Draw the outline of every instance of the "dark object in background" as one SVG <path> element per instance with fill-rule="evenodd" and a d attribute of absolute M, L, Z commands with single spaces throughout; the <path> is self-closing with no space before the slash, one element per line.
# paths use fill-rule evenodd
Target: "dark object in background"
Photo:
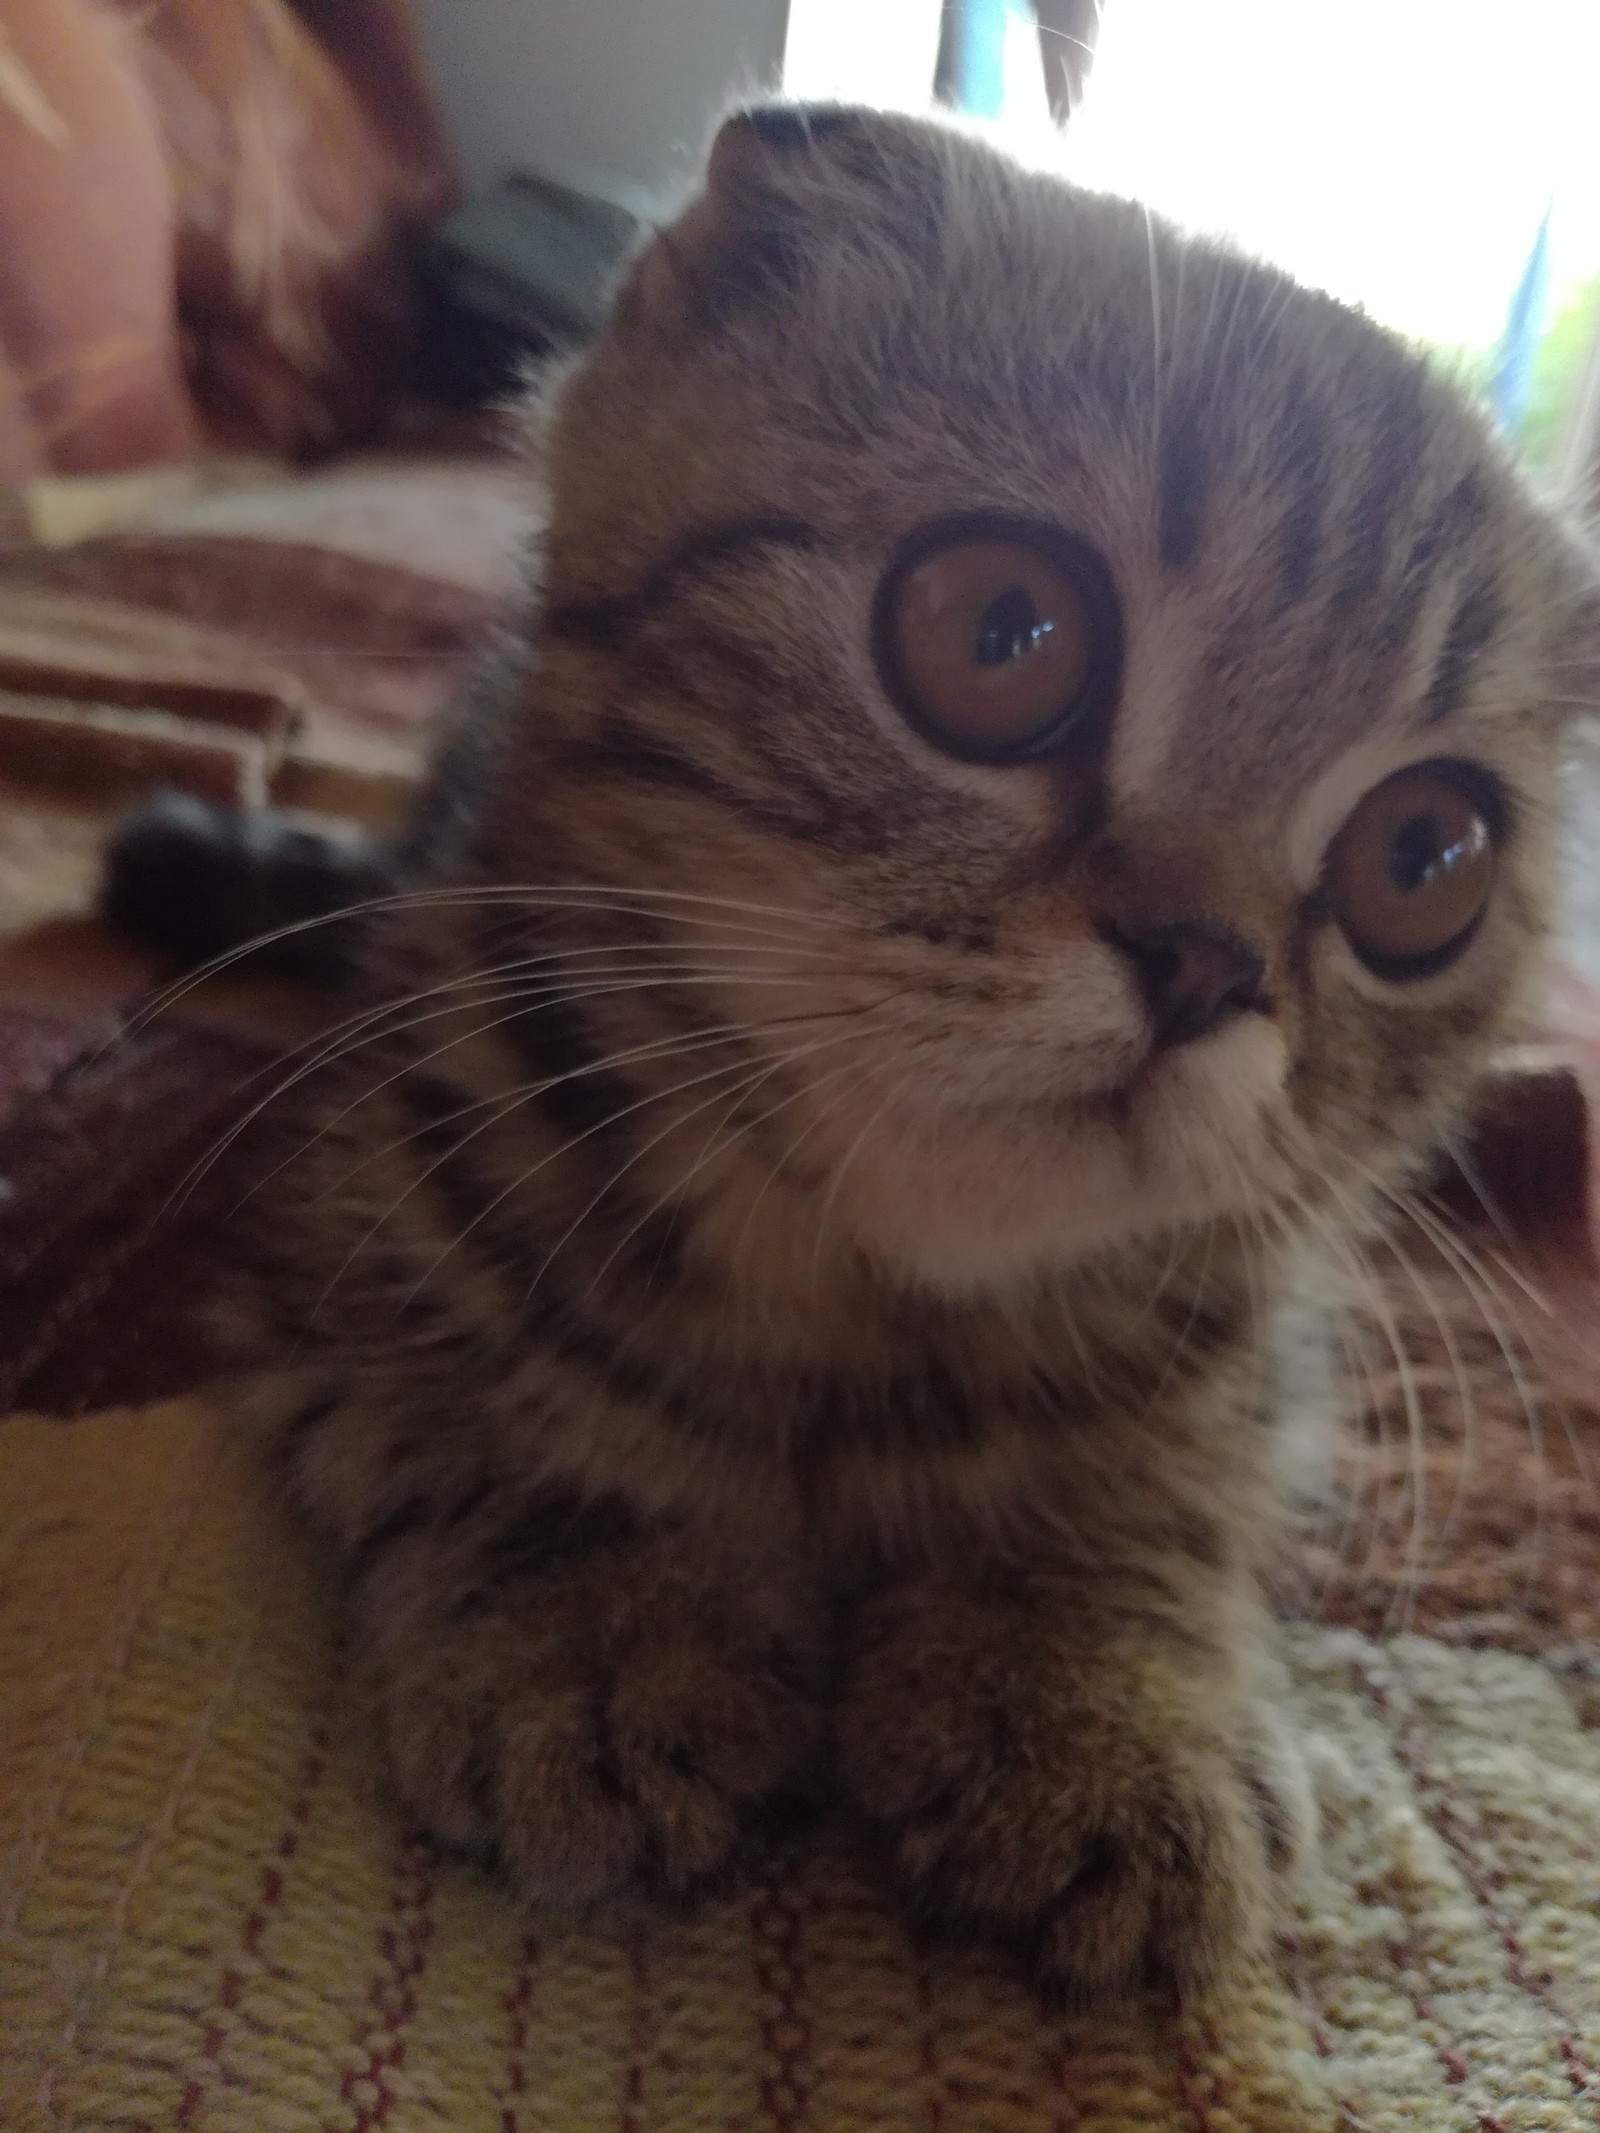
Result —
<path fill-rule="evenodd" d="M 1057 125 L 1065 123 L 1081 101 L 1092 65 L 1104 0 L 1033 0 L 1033 11 L 1037 21 L 1048 102 Z"/>
<path fill-rule="evenodd" d="M 458 210 L 433 232 L 421 251 L 424 363 L 428 386 L 453 405 L 478 405 L 508 391 L 527 362 L 585 341 L 599 328 L 616 275 L 643 235 L 645 225 L 625 207 L 538 176 L 517 175 Z"/>
<path fill-rule="evenodd" d="M 192 968 L 263 935 L 262 946 L 248 951 L 248 971 L 328 978 L 341 974 L 349 945 L 348 924 L 314 922 L 387 892 L 392 886 L 382 845 L 353 829 L 347 830 L 321 819 L 302 827 L 281 811 L 228 808 L 166 791 L 123 819 L 109 843 L 101 902 L 105 917 L 119 932 Z"/>

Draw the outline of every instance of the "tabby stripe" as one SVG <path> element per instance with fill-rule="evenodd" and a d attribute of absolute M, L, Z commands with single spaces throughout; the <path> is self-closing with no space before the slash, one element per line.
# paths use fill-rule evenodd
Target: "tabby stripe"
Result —
<path fill-rule="evenodd" d="M 543 628 L 555 638 L 605 651 L 619 650 L 629 643 L 643 621 L 671 604 L 696 583 L 763 548 L 777 546 L 806 551 L 822 546 L 820 530 L 798 517 L 765 514 L 684 535 L 631 589 L 556 600 L 543 619 Z"/>
<path fill-rule="evenodd" d="M 1463 594 L 1446 633 L 1431 682 L 1423 701 L 1423 718 L 1426 725 L 1436 725 L 1459 711 L 1465 699 L 1474 662 L 1499 627 L 1503 611 L 1498 585 L 1492 580 L 1480 579 L 1469 585 Z"/>
<path fill-rule="evenodd" d="M 292 1478 L 310 1441 L 342 1406 L 341 1394 L 320 1391 L 308 1399 L 281 1425 L 271 1444 L 270 1455 L 273 1462 L 286 1476 Z"/>
<path fill-rule="evenodd" d="M 678 749 L 656 748 L 653 738 L 645 744 L 647 753 L 611 755 L 599 741 L 578 744 L 565 758 L 600 775 L 613 774 L 692 791 L 712 799 L 767 833 L 841 853 L 882 852 L 893 835 L 892 811 L 879 804 L 869 808 L 857 805 L 849 788 L 830 789 L 798 761 L 769 748 L 757 723 L 751 720 L 740 733 L 740 742 L 772 782 L 759 791 L 744 792 Z M 672 649 L 654 646 L 633 653 L 627 671 L 642 685 L 671 696 L 699 712 L 706 708 L 707 686 L 704 677 L 688 675 Z M 731 664 L 747 649 L 700 631 L 689 650 L 711 651 Z"/>
<path fill-rule="evenodd" d="M 711 770 L 659 736 L 645 733 L 636 723 L 617 713 L 603 719 L 592 736 L 565 746 L 556 760 L 559 768 L 579 773 L 596 773 L 624 777 L 633 782 L 692 793 L 742 811 L 744 800 Z"/>
<path fill-rule="evenodd" d="M 484 1535 L 474 1581 L 441 1611 L 444 1622 L 455 1625 L 503 1606 L 506 1582 L 541 1577 L 577 1556 L 636 1544 L 643 1529 L 639 1514 L 620 1496 L 585 1497 L 575 1492 L 550 1491 L 507 1508 L 495 1531 Z M 668 1522 L 658 1517 L 652 1521 L 652 1531 L 662 1532 Z"/>
<path fill-rule="evenodd" d="M 1489 503 L 1477 474 L 1469 472 L 1452 487 L 1417 538 L 1407 559 L 1406 572 L 1409 577 L 1431 569 L 1439 553 L 1447 544 L 1453 547 L 1480 529 L 1488 516 Z"/>
<path fill-rule="evenodd" d="M 1469 473 L 1453 486 L 1415 538 L 1402 569 L 1399 588 L 1381 637 L 1384 649 L 1396 653 L 1411 640 L 1419 616 L 1442 559 L 1479 530 L 1488 513 L 1488 503 L 1476 474 Z"/>
<path fill-rule="evenodd" d="M 435 1494 L 419 1490 L 410 1493 L 366 1530 L 341 1558 L 340 1575 L 348 1592 L 361 1586 L 401 1541 L 421 1534 L 436 1540 L 452 1537 L 504 1493 L 502 1483 L 485 1479 L 464 1497 L 442 1503 Z"/>
<path fill-rule="evenodd" d="M 1193 560 L 1199 545 L 1209 473 L 1209 461 L 1195 408 L 1189 406 L 1170 419 L 1163 433 L 1159 490 L 1159 551 L 1161 563 L 1171 569 L 1181 569 Z"/>
<path fill-rule="evenodd" d="M 483 1241 L 485 1207 L 500 1188 L 482 1182 L 462 1145 L 473 1134 L 481 1145 L 483 1121 L 492 1115 L 492 1107 L 472 1110 L 464 1108 L 474 1100 L 454 1084 L 426 1072 L 413 1071 L 394 1084 L 395 1100 L 416 1119 L 414 1139 L 427 1158 L 425 1186 L 443 1207 L 457 1251 L 463 1239 Z"/>
<path fill-rule="evenodd" d="M 1325 424 L 1312 410 L 1298 385 L 1283 422 L 1287 441 L 1282 470 L 1283 483 L 1294 491 L 1280 527 L 1280 607 L 1297 604 L 1311 589 L 1319 553 L 1323 507 L 1327 483 L 1328 438 Z"/>
<path fill-rule="evenodd" d="M 507 1016 L 500 1030 L 543 1085 L 527 1098 L 559 1129 L 573 1136 L 594 1133 L 600 1136 L 637 1097 L 636 1087 L 608 1065 L 577 1009 L 559 998 L 548 998 Z"/>
<path fill-rule="evenodd" d="M 1394 382 L 1375 424 L 1372 452 L 1361 482 L 1359 512 L 1353 516 L 1344 574 L 1331 603 L 1335 616 L 1342 617 L 1367 600 L 1380 584 L 1392 550 L 1395 518 L 1413 493 L 1418 463 L 1428 428 L 1424 403 L 1425 370 L 1419 361 L 1407 367 Z"/>
<path fill-rule="evenodd" d="M 1080 1383 L 1059 1384 L 1035 1373 L 985 1395 L 937 1357 L 882 1375 L 827 1369 L 812 1372 L 729 1367 L 684 1378 L 679 1355 L 653 1353 L 640 1342 L 638 1323 L 596 1310 L 588 1291 L 562 1283 L 558 1266 L 519 1305 L 523 1328 L 550 1357 L 625 1407 L 645 1409 L 671 1429 L 710 1444 L 745 1441 L 752 1414 L 784 1417 L 801 1479 L 826 1471 L 844 1446 L 869 1463 L 976 1451 L 988 1436 L 992 1416 L 1002 1416 L 1015 1428 L 1054 1437 L 1102 1411 Z M 1179 1298 L 1161 1309 L 1175 1352 L 1151 1357 L 1149 1370 L 1123 1389 L 1129 1403 L 1139 1405 L 1171 1378 L 1184 1378 L 1241 1339 L 1244 1313 L 1220 1299 L 1210 1305 Z"/>
<path fill-rule="evenodd" d="M 420 1119 L 416 1137 L 430 1157 L 425 1183 L 443 1207 L 458 1252 L 465 1241 L 473 1262 L 483 1270 L 524 1282 L 537 1277 L 566 1225 L 541 1227 L 530 1224 L 527 1207 L 514 1192 L 501 1197 L 510 1178 L 485 1172 L 486 1164 L 473 1159 L 488 1137 L 478 1132 L 484 1112 L 470 1112 L 458 1119 L 447 1114 L 459 1110 L 461 1099 L 449 1086 L 424 1075 L 410 1075 L 396 1085 L 400 1097 L 410 1099 Z M 610 1264 L 609 1272 L 645 1283 L 676 1283 L 681 1261 L 676 1205 L 644 1209 L 622 1183 L 612 1182 L 604 1193 L 609 1226 L 633 1232 Z M 587 1148 L 604 1142 L 608 1166 L 616 1168 L 615 1136 L 591 1129 Z M 578 1149 L 572 1159 L 581 1161 L 586 1149 Z"/>

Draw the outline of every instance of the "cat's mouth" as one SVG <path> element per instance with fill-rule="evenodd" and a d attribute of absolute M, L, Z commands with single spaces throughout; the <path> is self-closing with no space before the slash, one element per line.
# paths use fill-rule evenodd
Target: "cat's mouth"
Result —
<path fill-rule="evenodd" d="M 1238 1024 L 1175 1049 L 1148 1042 L 1130 1059 L 1122 1046 L 1103 1063 L 1074 1056 L 1069 1086 L 1056 1079 L 1043 1086 L 1015 1086 L 956 1098 L 949 1110 L 991 1122 L 998 1116 L 1066 1132 L 1091 1126 L 1135 1133 L 1148 1106 L 1193 1107 L 1202 1125 L 1215 1119 L 1219 1105 L 1234 1119 L 1241 1106 L 1252 1112 L 1281 1094 L 1287 1060 L 1282 1038 L 1267 1023 Z"/>
<path fill-rule="evenodd" d="M 842 1196 L 851 1206 L 858 1235 L 924 1281 L 966 1291 L 1089 1258 L 1097 1251 L 1185 1223 L 1254 1212 L 1284 1187 L 1282 1122 L 1288 1050 L 1279 1029 L 1264 1017 L 1250 1017 L 1192 1044 L 1103 1060 L 1110 1072 L 993 1091 L 986 1101 L 971 1089 L 874 1120 L 847 1166 Z"/>

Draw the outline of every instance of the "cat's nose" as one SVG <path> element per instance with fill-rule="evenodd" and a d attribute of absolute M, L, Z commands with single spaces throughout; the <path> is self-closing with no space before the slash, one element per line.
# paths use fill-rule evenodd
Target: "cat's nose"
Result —
<path fill-rule="evenodd" d="M 1265 964 L 1261 953 L 1224 925 L 1204 920 L 1180 920 L 1155 923 L 1112 923 L 1106 934 L 1133 962 L 1153 1023 L 1156 1046 L 1164 1049 L 1202 1037 L 1243 1013 L 1266 1011 L 1268 1003 L 1263 987 Z"/>

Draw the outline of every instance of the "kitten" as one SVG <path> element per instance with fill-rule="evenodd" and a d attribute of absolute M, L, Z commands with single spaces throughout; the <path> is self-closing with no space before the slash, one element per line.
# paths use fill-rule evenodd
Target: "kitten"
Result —
<path fill-rule="evenodd" d="M 876 1833 L 919 1914 L 1024 1947 L 1047 1987 L 1082 1994 L 1154 1975 L 1190 1990 L 1261 1949 L 1312 1825 L 1260 1583 L 1276 1534 L 1286 1433 L 1307 1399 L 1306 1327 L 1346 1238 L 1434 1144 L 1527 996 L 1549 910 L 1563 731 L 1600 684 L 1589 567 L 1529 496 L 1480 418 L 1401 344 L 1333 301 L 923 120 L 772 107 L 722 128 L 702 195 L 632 265 L 602 337 L 560 381 L 547 422 L 551 523 L 521 631 L 455 723 L 388 904 L 363 923 L 355 1020 L 278 1105 L 242 1223 L 259 1417 L 288 1490 L 342 1578 L 360 1664 L 404 1802 L 443 1840 L 491 1853 L 530 1896 L 567 1903 L 705 1884 L 784 1801 L 828 1787 Z"/>

